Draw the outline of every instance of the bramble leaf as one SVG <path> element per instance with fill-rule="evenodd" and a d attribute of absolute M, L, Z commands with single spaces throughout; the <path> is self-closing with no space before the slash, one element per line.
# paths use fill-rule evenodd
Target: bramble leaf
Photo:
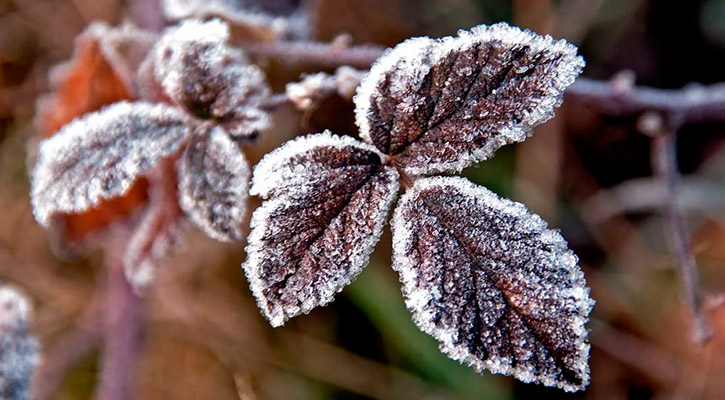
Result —
<path fill-rule="evenodd" d="M 371 253 L 381 234 L 388 210 L 398 190 L 398 173 L 391 167 L 383 165 L 380 155 L 371 147 L 348 137 L 341 137 L 323 133 L 293 140 L 265 156 L 254 169 L 251 193 L 266 199 L 253 215 L 247 249 L 247 260 L 243 266 L 259 305 L 273 326 L 280 326 L 288 319 L 308 312 L 315 307 L 332 301 L 336 293 L 353 280 L 368 262 Z"/>
<path fill-rule="evenodd" d="M 191 130 L 189 118 L 178 109 L 159 104 L 119 102 L 100 111 L 88 114 L 64 126 L 59 133 L 41 143 L 32 176 L 31 200 L 35 217 L 41 225 L 48 226 L 55 215 L 80 213 L 90 209 L 102 201 L 124 195 L 132 185 L 163 158 L 176 152 L 185 144 Z"/>
<path fill-rule="evenodd" d="M 219 127 L 203 126 L 199 132 L 193 136 L 179 165 L 179 201 L 182 208 L 193 222 L 205 232 L 208 236 L 221 241 L 240 241 L 243 236 L 242 225 L 245 217 L 250 173 L 248 163 L 236 143 L 230 139 L 225 131 Z"/>
<path fill-rule="evenodd" d="M 499 23 L 491 26 L 480 25 L 469 31 L 461 31 L 458 36 L 435 40 L 425 37 L 409 39 L 388 52 L 375 63 L 359 88 L 356 97 L 356 120 L 363 138 L 389 156 L 410 175 L 424 175 L 457 171 L 491 157 L 496 150 L 504 145 L 525 140 L 534 126 L 552 118 L 554 108 L 561 103 L 563 92 L 580 73 L 584 63 L 572 44 Z"/>
<path fill-rule="evenodd" d="M 203 22 L 188 20 L 175 27 L 169 28 L 153 49 L 153 53 L 148 60 L 153 66 L 154 75 L 168 97 L 191 113 L 203 119 L 212 119 L 222 126 L 234 137 L 252 137 L 269 126 L 269 118 L 267 114 L 259 109 L 258 105 L 270 95 L 270 89 L 266 84 L 263 72 L 257 67 L 249 64 L 245 56 L 238 50 L 228 46 L 227 41 L 229 34 L 227 25 L 218 20 Z"/>
<path fill-rule="evenodd" d="M 30 381 L 31 376 L 38 362 L 38 341 L 31 335 L 28 325 L 30 303 L 24 296 L 11 286 L 0 284 L 0 397 L 4 400 L 24 400 L 28 398 Z"/>
<path fill-rule="evenodd" d="M 587 330 L 585 326 L 593 304 L 577 259 L 558 232 L 549 230 L 545 222 L 522 205 L 499 197 L 488 190 L 459 177 L 420 178 L 401 198 L 393 216 L 393 266 L 400 274 L 407 306 L 413 312 L 416 325 L 439 341 L 441 350 L 453 358 L 476 369 L 511 375 L 525 382 L 535 382 L 572 391 L 582 389 L 589 381 Z"/>

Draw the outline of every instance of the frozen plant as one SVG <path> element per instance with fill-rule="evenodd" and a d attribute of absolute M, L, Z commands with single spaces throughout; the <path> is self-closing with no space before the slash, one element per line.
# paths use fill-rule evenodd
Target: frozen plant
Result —
<path fill-rule="evenodd" d="M 182 221 L 187 218 L 212 238 L 224 241 L 241 240 L 248 194 L 249 166 L 237 142 L 252 139 L 269 125 L 269 116 L 257 106 L 270 94 L 261 70 L 249 62 L 241 51 L 228 45 L 229 30 L 226 24 L 218 20 L 204 22 L 190 20 L 168 28 L 136 64 L 135 75 L 118 81 L 123 91 L 112 104 L 63 124 L 58 131 L 40 143 L 31 178 L 31 200 L 35 217 L 43 227 L 66 230 L 74 216 L 90 215 L 97 219 L 110 213 L 112 222 L 119 215 L 118 208 L 130 208 L 133 227 L 123 259 L 129 280 L 138 286 L 147 286 L 160 259 L 174 241 Z M 108 81 L 118 74 L 116 64 L 109 58 L 110 70 L 101 81 Z M 98 40 L 101 50 L 108 41 Z"/>
<path fill-rule="evenodd" d="M 418 327 L 438 340 L 443 353 L 480 371 L 485 370 L 571 391 L 583 389 L 589 382 L 587 331 L 585 325 L 593 305 L 577 258 L 560 234 L 521 204 L 507 200 L 462 178 L 436 175 L 454 173 L 492 156 L 500 146 L 525 140 L 534 126 L 550 119 L 565 90 L 581 72 L 584 62 L 571 44 L 501 24 L 461 31 L 458 36 L 434 40 L 426 37 L 409 39 L 380 57 L 359 86 L 355 99 L 357 123 L 363 142 L 325 132 L 292 140 L 264 157 L 254 169 L 251 193 L 265 199 L 253 214 L 244 268 L 261 310 L 274 327 L 329 302 L 362 271 L 380 237 L 390 209 L 403 183 L 405 191 L 398 201 L 391 223 L 393 236 L 393 267 L 400 275 L 406 302 Z"/>
<path fill-rule="evenodd" d="M 20 293 L 11 286 L 0 284 L 0 399 L 7 400 L 23 400 L 28 398 L 30 378 L 38 362 L 38 342 L 30 333 L 28 324 L 30 309 L 29 301 Z"/>

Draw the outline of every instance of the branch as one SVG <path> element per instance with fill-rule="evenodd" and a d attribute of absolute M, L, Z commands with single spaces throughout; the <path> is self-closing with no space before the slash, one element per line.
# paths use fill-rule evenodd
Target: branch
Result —
<path fill-rule="evenodd" d="M 663 211 L 667 220 L 667 226 L 666 233 L 669 238 L 676 261 L 676 265 L 679 272 L 683 295 L 685 301 L 689 307 L 693 318 L 693 337 L 696 342 L 703 343 L 709 340 L 713 333 L 705 315 L 696 262 L 689 246 L 689 231 L 681 207 L 680 195 L 681 191 L 681 176 L 677 166 L 676 137 L 675 128 L 663 121 L 658 115 L 649 113 L 642 116 L 638 125 L 641 131 L 651 136 L 651 156 L 652 168 L 655 176 L 663 181 L 666 188 L 666 199 L 665 206 Z"/>
<path fill-rule="evenodd" d="M 581 77 L 565 92 L 566 100 L 588 104 L 597 108 L 604 114 L 623 116 L 637 116 L 651 110 L 675 119 L 677 124 L 716 121 L 725 121 L 725 82 L 707 86 L 696 84 L 691 84 L 681 89 L 657 89 L 633 85 L 634 77 L 626 77 L 622 83 L 621 75 L 610 81 L 599 81 Z M 368 45 L 350 46 L 343 42 L 324 43 L 297 41 L 265 43 L 252 43 L 242 47 L 256 60 L 274 59 L 289 65 L 312 65 L 328 67 L 347 65 L 366 70 L 386 51 L 383 47 Z"/>

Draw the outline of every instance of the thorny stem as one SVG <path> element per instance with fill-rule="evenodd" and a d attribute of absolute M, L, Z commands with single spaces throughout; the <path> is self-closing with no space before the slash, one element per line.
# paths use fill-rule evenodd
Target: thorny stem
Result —
<path fill-rule="evenodd" d="M 639 124 L 646 126 L 641 128 L 644 132 L 651 135 L 651 161 L 654 175 L 664 181 L 667 193 L 667 198 L 663 211 L 667 220 L 667 227 L 666 231 L 675 257 L 684 299 L 690 309 L 693 320 L 693 339 L 698 343 L 704 343 L 712 337 L 712 329 L 708 322 L 704 311 L 703 302 L 696 262 L 688 243 L 690 235 L 685 218 L 681 209 L 680 193 L 681 189 L 681 177 L 677 165 L 676 138 L 676 121 L 680 119 L 676 116 L 667 121 L 663 121 L 652 114 L 646 114 L 640 119 L 646 121 Z M 655 122 L 646 122 L 647 119 Z"/>
<path fill-rule="evenodd" d="M 95 396 L 96 400 L 121 400 L 133 398 L 132 393 L 132 379 L 139 341 L 141 300 L 125 277 L 122 255 L 127 246 L 110 246 L 118 248 L 107 248 L 107 268 L 106 272 L 107 284 L 105 289 L 107 295 L 105 307 L 105 324 L 104 328 L 105 338 L 100 382 Z M 124 233 L 117 230 L 116 239 L 123 241 Z"/>
<path fill-rule="evenodd" d="M 680 119 L 679 124 L 713 121 L 725 121 L 725 83 L 714 84 L 709 86 L 692 84 L 680 89 L 658 89 L 632 85 L 623 91 L 611 82 L 594 80 L 580 77 L 565 93 L 566 99 L 591 105 L 607 115 L 636 116 L 648 111 L 655 111 L 665 115 L 677 115 Z M 255 59 L 275 59 L 287 64 L 295 65 L 304 64 L 329 67 L 348 65 L 356 68 L 367 69 L 382 55 L 385 49 L 381 47 L 367 45 L 363 46 L 343 46 L 325 43 L 300 41 L 292 42 L 253 43 L 242 47 Z"/>

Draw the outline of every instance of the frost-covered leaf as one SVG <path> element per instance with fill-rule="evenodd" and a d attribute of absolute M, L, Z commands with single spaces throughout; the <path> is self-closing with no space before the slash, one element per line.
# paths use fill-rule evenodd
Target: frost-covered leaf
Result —
<path fill-rule="evenodd" d="M 41 143 L 32 176 L 31 200 L 36 218 L 41 225 L 48 226 L 55 215 L 81 213 L 98 205 L 101 201 L 121 196 L 128 192 L 132 185 L 164 157 L 172 154 L 185 144 L 191 130 L 188 117 L 179 110 L 165 105 L 120 102 L 94 113 L 89 114 L 64 126 L 59 133 Z"/>
<path fill-rule="evenodd" d="M 104 39 L 113 29 L 101 23 L 93 23 L 76 38 L 73 59 L 54 67 L 50 74 L 52 92 L 40 98 L 37 105 L 36 122 L 42 137 L 50 137 L 64 125 L 88 112 L 96 111 L 105 106 L 121 100 L 130 100 L 132 96 L 132 89 L 127 78 L 116 66 L 106 50 L 109 46 Z"/>
<path fill-rule="evenodd" d="M 576 54 L 576 48 L 564 40 L 556 41 L 548 36 L 542 36 L 501 23 L 490 26 L 481 25 L 469 31 L 460 31 L 459 36 L 433 40 L 426 37 L 409 39 L 388 52 L 377 61 L 361 84 L 356 97 L 356 121 L 365 140 L 376 145 L 383 153 L 390 155 L 412 176 L 457 171 L 488 158 L 503 145 L 524 140 L 535 126 L 551 118 L 555 106 L 560 104 L 563 92 L 580 73 L 584 63 Z"/>
<path fill-rule="evenodd" d="M 148 178 L 150 182 L 149 198 L 146 206 L 133 225 L 135 229 L 128 240 L 128 245 L 123 259 L 124 265 L 124 271 L 128 281 L 138 290 L 143 290 L 153 282 L 157 271 L 164 262 L 167 255 L 178 243 L 184 230 L 185 222 L 184 213 L 179 206 L 178 201 L 176 160 L 172 158 L 166 158 L 150 172 Z"/>
<path fill-rule="evenodd" d="M 0 283 L 0 399 L 7 400 L 23 400 L 28 399 L 30 378 L 38 362 L 38 342 L 31 334 L 28 327 L 29 311 L 30 307 L 29 302 L 22 294 L 12 287 Z"/>
<path fill-rule="evenodd" d="M 511 375 L 525 382 L 535 382 L 572 391 L 582 389 L 589 381 L 587 330 L 585 326 L 593 304 L 577 259 L 558 232 L 548 229 L 545 222 L 522 205 L 499 197 L 485 188 L 458 177 L 421 178 L 400 200 L 393 217 L 393 266 L 400 274 L 407 306 L 413 312 L 416 325 L 439 341 L 441 349 L 451 357 L 476 369 Z"/>
<path fill-rule="evenodd" d="M 247 259 L 244 268 L 259 305 L 273 326 L 280 326 L 289 318 L 308 312 L 315 307 L 332 301 L 335 294 L 355 278 L 366 264 L 373 249 L 380 237 L 388 210 L 398 190 L 398 173 L 392 168 L 382 164 L 381 156 L 373 148 L 348 137 L 339 137 L 326 132 L 293 140 L 264 157 L 254 169 L 251 193 L 266 199 L 253 215 L 247 249 Z"/>
<path fill-rule="evenodd" d="M 230 139 L 225 131 L 219 127 L 203 126 L 200 132 L 192 138 L 179 165 L 179 201 L 182 208 L 193 222 L 205 232 L 208 236 L 221 241 L 238 241 L 242 239 L 242 225 L 245 217 L 250 173 L 248 163 L 236 143 Z"/>
<path fill-rule="evenodd" d="M 336 95 L 346 100 L 351 101 L 360 82 L 363 76 L 363 72 L 347 66 L 342 66 L 337 69 L 333 75 L 322 72 L 305 76 L 300 82 L 287 83 L 285 90 L 287 96 L 297 109 L 302 110 L 308 110 L 313 108 L 320 102 L 326 98 L 331 96 Z"/>
<path fill-rule="evenodd" d="M 239 51 L 227 45 L 228 26 L 219 20 L 204 22 L 189 20 L 176 27 L 169 28 L 153 49 L 153 53 L 147 62 L 152 63 L 155 78 L 160 84 L 167 96 L 194 115 L 203 119 L 212 119 L 224 126 L 233 137 L 241 137 L 252 136 L 269 125 L 268 114 L 258 109 L 258 105 L 270 95 L 270 89 L 266 84 L 263 72 L 257 67 L 249 64 L 245 56 Z"/>
<path fill-rule="evenodd" d="M 167 18 L 173 20 L 181 20 L 193 18 L 207 19 L 213 17 L 219 17 L 232 25 L 235 30 L 244 30 L 242 37 L 250 39 L 274 41 L 285 35 L 291 29 L 286 18 L 273 16 L 256 7 L 247 0 L 162 0 L 162 9 Z"/>

